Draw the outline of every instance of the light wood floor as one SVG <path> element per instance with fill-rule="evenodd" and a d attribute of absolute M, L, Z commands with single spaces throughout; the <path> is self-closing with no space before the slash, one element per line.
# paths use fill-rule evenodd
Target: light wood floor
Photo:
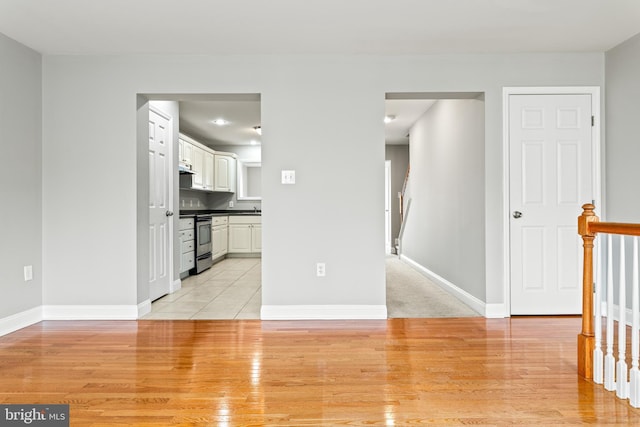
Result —
<path fill-rule="evenodd" d="M 0 403 L 70 403 L 71 426 L 309 426 L 364 425 L 401 426 L 418 424 L 445 425 L 559 425 L 563 424 L 640 425 L 640 412 L 594 384 L 576 376 L 576 338 L 581 320 L 569 317 L 493 319 L 475 318 L 439 319 L 393 319 L 381 321 L 302 321 L 288 322 L 180 320 L 174 321 L 46 321 L 0 338 Z"/>

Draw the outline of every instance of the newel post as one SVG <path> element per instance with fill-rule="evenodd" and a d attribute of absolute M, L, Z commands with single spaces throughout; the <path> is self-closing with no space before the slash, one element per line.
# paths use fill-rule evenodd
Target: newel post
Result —
<path fill-rule="evenodd" d="M 578 217 L 578 233 L 582 236 L 584 249 L 583 270 L 583 291 L 582 314 L 582 330 L 578 337 L 578 345 L 577 349 L 578 357 L 578 374 L 583 377 L 589 379 L 593 378 L 593 352 L 595 344 L 594 330 L 593 299 L 593 251 L 595 235 L 590 229 L 590 223 L 600 221 L 594 212 L 595 206 L 591 204 L 582 205 L 583 211 L 582 215 Z"/>

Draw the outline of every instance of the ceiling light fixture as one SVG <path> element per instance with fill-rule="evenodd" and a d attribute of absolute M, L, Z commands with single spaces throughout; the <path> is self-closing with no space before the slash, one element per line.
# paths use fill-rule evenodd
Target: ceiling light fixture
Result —
<path fill-rule="evenodd" d="M 384 118 L 384 123 L 387 124 L 395 120 L 396 116 L 394 115 L 386 115 Z"/>
<path fill-rule="evenodd" d="M 261 126 L 254 126 L 253 128 L 258 135 L 262 135 L 262 133 Z"/>
<path fill-rule="evenodd" d="M 255 140 L 251 140 L 250 142 L 251 143 L 249 144 L 254 146 L 258 144 L 259 143 Z"/>
<path fill-rule="evenodd" d="M 222 118 L 218 118 L 211 121 L 211 123 L 212 123 L 219 126 L 223 126 L 229 124 L 229 121 L 226 120 Z"/>

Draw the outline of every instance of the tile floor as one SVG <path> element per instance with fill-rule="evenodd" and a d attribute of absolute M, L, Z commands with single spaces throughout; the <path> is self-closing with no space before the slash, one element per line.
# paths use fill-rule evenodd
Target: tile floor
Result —
<path fill-rule="evenodd" d="M 168 320 L 191 319 L 260 319 L 261 300 L 261 258 L 227 258 L 202 273 L 182 280 L 182 288 L 173 294 L 167 295 L 152 303 L 152 311 L 142 319 L 163 319 Z M 457 317 L 478 315 L 471 308 L 445 292 L 411 267 L 398 261 L 396 257 L 387 257 L 386 264 L 387 282 L 387 309 L 390 317 Z"/>
<path fill-rule="evenodd" d="M 182 288 L 178 291 L 161 298 L 152 303 L 152 311 L 142 318 L 147 319 L 259 319 L 261 304 L 261 258 L 228 258 L 217 263 L 206 271 L 198 275 L 188 277 L 182 280 Z"/>

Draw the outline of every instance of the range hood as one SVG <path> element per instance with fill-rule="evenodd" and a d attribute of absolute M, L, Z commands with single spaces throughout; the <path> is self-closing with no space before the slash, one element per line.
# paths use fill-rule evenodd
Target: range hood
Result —
<path fill-rule="evenodd" d="M 194 174 L 195 172 L 191 169 L 191 165 L 188 165 L 180 163 L 178 166 L 178 170 L 180 174 Z"/>

